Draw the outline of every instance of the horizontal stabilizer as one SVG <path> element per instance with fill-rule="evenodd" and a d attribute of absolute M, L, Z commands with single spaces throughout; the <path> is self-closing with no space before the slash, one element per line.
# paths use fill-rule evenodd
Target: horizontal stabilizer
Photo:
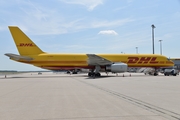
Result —
<path fill-rule="evenodd" d="M 6 53 L 5 55 L 9 57 L 10 57 L 10 59 L 18 60 L 22 60 L 29 61 L 33 60 L 33 58 L 25 56 L 22 56 L 10 53 Z"/>

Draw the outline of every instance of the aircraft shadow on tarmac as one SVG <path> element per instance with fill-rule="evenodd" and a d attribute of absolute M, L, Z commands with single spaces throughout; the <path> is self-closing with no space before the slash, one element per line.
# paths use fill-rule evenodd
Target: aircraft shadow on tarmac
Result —
<path fill-rule="evenodd" d="M 35 76 L 33 75 L 29 76 L 31 75 L 25 76 L 20 76 L 22 75 L 14 76 L 8 76 L 8 74 L 5 78 L 5 76 L 1 76 L 0 79 L 11 79 L 15 78 L 13 79 L 20 78 L 61 78 L 76 77 L 84 77 L 86 79 L 101 79 L 106 78 L 117 77 L 121 78 L 132 77 L 161 77 L 165 75 L 152 76 L 150 75 L 142 75 L 144 74 L 140 75 L 131 75 L 127 74 L 123 75 L 123 74 L 116 75 L 110 74 L 112 75 L 103 75 L 99 77 L 89 77 L 86 75 L 79 74 L 77 75 L 70 75 L 66 74 L 68 75 L 64 74 L 63 76 L 61 75 L 53 75 L 53 74 L 49 76 L 45 75 L 37 75 L 39 76 L 35 75 Z"/>
<path fill-rule="evenodd" d="M 15 79 L 22 78 L 20 79 L 25 78 L 64 78 L 77 77 L 84 77 L 86 79 L 100 79 L 104 78 L 117 77 L 123 77 L 121 76 L 108 76 L 94 77 L 96 78 L 92 77 L 88 77 L 87 75 L 74 75 L 60 76 L 45 76 L 41 75 L 43 76 L 11 76 L 1 77 L 0 79 Z"/>

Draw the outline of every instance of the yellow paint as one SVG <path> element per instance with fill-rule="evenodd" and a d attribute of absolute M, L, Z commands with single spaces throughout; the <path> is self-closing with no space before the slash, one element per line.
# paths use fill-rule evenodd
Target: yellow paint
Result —
<path fill-rule="evenodd" d="M 22 32 L 19 28 L 14 26 L 10 26 L 9 28 L 16 45 L 20 55 L 23 56 L 27 56 L 33 58 L 33 60 L 32 61 L 20 60 L 14 60 L 16 61 L 34 65 L 40 67 L 47 69 L 52 69 L 73 68 L 88 68 L 92 67 L 87 64 L 87 60 L 88 58 L 86 54 L 58 54 L 46 53 L 44 52 Z M 151 54 L 95 54 L 113 62 L 122 62 L 127 63 L 129 67 L 167 67 L 172 66 L 174 65 L 172 61 L 168 60 L 167 57 L 161 55 Z M 154 61 L 158 63 L 150 63 L 151 60 L 150 60 L 146 62 L 145 61 L 138 63 L 141 58 L 142 59 L 153 59 L 155 56 L 156 60 Z M 136 62 L 134 63 L 128 63 L 129 59 L 129 57 L 135 57 L 138 59 L 140 59 Z"/>

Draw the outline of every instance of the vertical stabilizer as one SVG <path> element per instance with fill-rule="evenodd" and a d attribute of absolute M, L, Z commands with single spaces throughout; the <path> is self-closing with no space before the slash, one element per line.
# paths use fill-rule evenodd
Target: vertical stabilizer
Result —
<path fill-rule="evenodd" d="M 43 51 L 29 38 L 17 27 L 15 26 L 9 26 L 10 31 L 15 43 L 20 55 L 28 56 L 29 55 L 35 55 L 43 53 Z"/>

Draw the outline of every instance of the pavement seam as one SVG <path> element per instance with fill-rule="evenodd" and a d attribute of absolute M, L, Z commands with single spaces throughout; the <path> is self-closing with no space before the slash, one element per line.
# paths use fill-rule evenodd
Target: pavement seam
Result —
<path fill-rule="evenodd" d="M 108 93 L 122 99 L 127 101 L 130 102 L 130 103 L 140 107 L 149 111 L 153 112 L 162 116 L 166 118 L 176 120 L 180 120 L 180 114 L 174 112 L 169 110 L 164 109 L 159 107 L 145 102 L 134 98 L 128 96 L 114 91 L 98 86 L 84 81 L 80 80 L 76 78 L 72 78 L 80 82 L 88 85 L 100 90 Z"/>

